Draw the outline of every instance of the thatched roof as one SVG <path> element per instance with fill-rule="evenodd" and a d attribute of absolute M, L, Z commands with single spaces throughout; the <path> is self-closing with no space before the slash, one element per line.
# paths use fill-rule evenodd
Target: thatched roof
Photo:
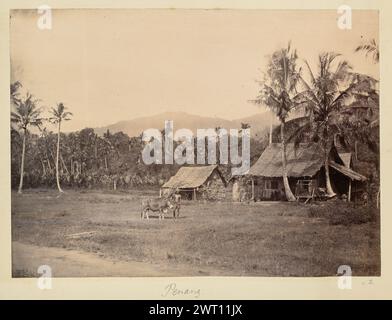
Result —
<path fill-rule="evenodd" d="M 312 177 L 317 173 L 324 164 L 324 153 L 322 149 L 318 144 L 312 143 L 302 143 L 295 149 L 293 142 L 286 145 L 287 167 L 288 176 L 296 178 L 303 177 Z M 271 177 L 282 177 L 282 162 L 281 143 L 275 143 L 268 146 L 254 165 L 250 169 L 249 174 L 254 176 Z M 367 178 L 345 166 L 337 163 L 331 159 L 330 166 L 353 180 L 363 181 Z M 344 164 L 348 161 L 348 156 L 343 155 L 344 160 L 340 158 L 336 151 L 336 158 Z"/>
<path fill-rule="evenodd" d="M 191 189 L 199 187 L 203 185 L 211 175 L 217 167 L 217 165 L 210 165 L 208 166 L 201 166 L 185 167 L 181 167 L 176 174 L 169 179 L 162 187 L 165 188 L 174 188 L 187 189 L 187 188 Z"/>
<path fill-rule="evenodd" d="M 351 153 L 347 152 L 339 152 L 339 156 L 343 162 L 346 167 L 350 168 L 351 162 Z"/>
<path fill-rule="evenodd" d="M 293 142 L 286 145 L 287 165 L 288 177 L 310 177 L 315 175 L 323 165 L 323 152 L 319 146 L 319 145 L 312 143 L 301 143 L 295 150 Z M 268 177 L 282 177 L 282 162 L 281 143 L 271 143 L 264 151 L 258 160 L 251 168 L 249 172 L 250 175 Z"/>
<path fill-rule="evenodd" d="M 341 165 L 333 161 L 330 161 L 329 166 L 340 172 L 348 177 L 352 180 L 363 181 L 367 180 L 368 179 L 364 176 L 354 171 L 348 167 L 346 166 Z"/>

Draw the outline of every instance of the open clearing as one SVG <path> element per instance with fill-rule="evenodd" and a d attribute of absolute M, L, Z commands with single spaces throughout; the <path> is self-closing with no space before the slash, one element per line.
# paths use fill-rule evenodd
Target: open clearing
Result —
<path fill-rule="evenodd" d="M 12 192 L 12 256 L 14 277 L 37 276 L 38 265 L 49 264 L 55 277 L 102 276 L 335 276 L 339 265 L 351 265 L 353 275 L 380 275 L 379 223 L 373 222 L 347 226 L 330 224 L 327 218 L 309 216 L 310 205 L 272 202 L 244 203 L 183 201 L 179 220 L 173 220 L 170 213 L 165 220 L 158 220 L 155 215 L 149 220 L 140 220 L 140 200 L 146 196 L 156 196 L 157 191 L 134 190 L 113 192 L 103 191 L 68 190 L 60 197 L 55 190 L 26 190 L 22 195 Z"/>

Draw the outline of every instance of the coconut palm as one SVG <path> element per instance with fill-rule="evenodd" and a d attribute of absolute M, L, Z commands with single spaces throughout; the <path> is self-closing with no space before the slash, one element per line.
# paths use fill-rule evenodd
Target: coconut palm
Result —
<path fill-rule="evenodd" d="M 369 93 L 364 98 L 368 100 L 366 104 L 362 104 L 361 108 L 369 110 L 373 119 L 370 124 L 371 128 L 379 128 L 379 94 L 378 89 L 375 89 L 378 84 L 378 81 L 368 76 L 363 76 L 363 82 L 370 90 L 366 91 Z M 372 55 L 373 63 L 379 63 L 379 46 L 374 39 L 370 39 L 367 43 L 360 45 L 356 47 L 355 52 L 361 52 L 359 51 L 365 52 L 365 56 Z M 367 142 L 367 135 L 365 134 L 360 138 L 364 137 Z"/>
<path fill-rule="evenodd" d="M 11 102 L 16 105 L 20 100 L 19 97 L 20 95 L 19 90 L 22 85 L 18 80 L 10 85 L 10 92 Z"/>
<path fill-rule="evenodd" d="M 376 39 L 372 39 L 367 42 L 367 43 L 360 45 L 357 48 L 356 46 L 355 52 L 365 52 L 365 56 L 371 55 L 374 63 L 378 63 L 379 61 L 379 47 L 375 40 Z"/>
<path fill-rule="evenodd" d="M 359 75 L 351 72 L 351 67 L 347 61 L 339 59 L 340 55 L 336 53 L 331 52 L 320 54 L 317 72 L 315 75 L 305 60 L 310 79 L 309 85 L 301 76 L 301 82 L 304 86 L 305 90 L 297 95 L 294 100 L 296 107 L 303 107 L 307 113 L 306 119 L 292 135 L 289 140 L 294 139 L 296 147 L 307 135 L 313 142 L 318 143 L 322 148 L 324 155 L 324 162 L 326 186 L 326 191 L 329 196 L 334 196 L 335 194 L 330 181 L 329 162 L 329 157 L 330 151 L 336 137 L 347 138 L 350 136 L 347 132 L 347 122 L 343 121 L 345 112 L 352 107 L 355 102 L 361 101 L 361 97 L 366 96 L 365 91 L 366 87 L 365 83 L 366 79 Z"/>
<path fill-rule="evenodd" d="M 248 123 L 242 123 L 241 121 L 241 131 L 244 130 L 252 128 L 250 127 L 252 126 Z"/>
<path fill-rule="evenodd" d="M 14 99 L 12 97 L 13 93 L 15 97 L 15 91 L 14 93 L 11 88 L 11 100 L 12 98 L 14 103 L 14 111 L 11 112 L 11 122 L 18 126 L 19 129 L 23 131 L 23 136 L 22 151 L 20 169 L 20 180 L 19 184 L 18 193 L 22 193 L 24 172 L 25 151 L 26 145 L 26 140 L 28 132 L 28 128 L 31 126 L 39 127 L 42 123 L 41 112 L 42 110 L 37 106 L 38 102 L 32 95 L 28 93 L 25 98 L 19 99 L 20 98 Z"/>
<path fill-rule="evenodd" d="M 56 180 L 58 189 L 62 194 L 63 190 L 61 188 L 59 178 L 59 163 L 60 145 L 60 141 L 61 125 L 62 121 L 66 121 L 70 120 L 70 116 L 72 116 L 72 113 L 66 111 L 67 108 L 65 107 L 63 103 L 58 103 L 56 107 L 57 108 L 51 108 L 50 112 L 52 116 L 49 120 L 51 122 L 58 125 L 57 149 L 56 154 Z"/>
<path fill-rule="evenodd" d="M 266 77 L 264 81 L 260 82 L 261 88 L 259 95 L 253 102 L 257 104 L 265 105 L 274 112 L 280 121 L 280 132 L 282 155 L 282 171 L 283 181 L 286 197 L 288 201 L 295 201 L 296 199 L 291 190 L 288 179 L 285 133 L 285 124 L 290 112 L 295 105 L 293 104 L 292 99 L 297 94 L 296 87 L 300 78 L 300 69 L 297 68 L 297 61 L 298 57 L 296 51 L 292 49 L 290 44 L 290 42 L 286 48 L 274 52 L 269 62 Z"/>

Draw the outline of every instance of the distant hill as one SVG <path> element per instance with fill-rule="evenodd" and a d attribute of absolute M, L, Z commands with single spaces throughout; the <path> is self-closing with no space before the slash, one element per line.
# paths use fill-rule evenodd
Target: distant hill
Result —
<path fill-rule="evenodd" d="M 112 133 L 121 131 L 127 134 L 131 137 L 138 136 L 146 129 L 151 128 L 164 129 L 164 120 L 173 120 L 174 124 L 174 130 L 185 128 L 192 130 L 196 134 L 196 129 L 203 129 L 221 127 L 227 129 L 241 129 L 241 123 L 248 123 L 251 127 L 251 134 L 254 138 L 257 134 L 258 137 L 264 135 L 269 129 L 271 118 L 269 111 L 265 111 L 254 115 L 234 120 L 230 120 L 214 117 L 207 117 L 190 114 L 183 112 L 167 112 L 151 116 L 137 118 L 130 120 L 121 121 L 104 127 L 94 128 L 95 132 L 99 135 L 103 135 L 108 130 Z M 273 117 L 273 123 L 276 124 L 277 120 Z"/>

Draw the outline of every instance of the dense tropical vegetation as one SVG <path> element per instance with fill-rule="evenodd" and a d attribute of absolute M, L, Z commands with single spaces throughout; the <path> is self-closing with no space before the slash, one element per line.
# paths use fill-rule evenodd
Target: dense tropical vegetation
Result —
<path fill-rule="evenodd" d="M 273 142 L 281 142 L 282 147 L 283 179 L 286 197 L 290 201 L 295 200 L 288 181 L 286 166 L 286 143 L 291 142 L 298 143 L 308 141 L 319 143 L 324 151 L 325 161 L 326 188 L 329 195 L 334 195 L 329 176 L 328 157 L 331 146 L 337 144 L 354 154 L 354 169 L 370 178 L 370 184 L 375 190 L 379 190 L 379 102 L 378 81 L 369 76 L 356 73 L 342 56 L 333 52 L 319 54 L 317 67 L 313 70 L 308 63 L 300 60 L 295 49 L 289 43 L 287 47 L 273 52 L 269 60 L 264 78 L 260 83 L 260 90 L 253 102 L 267 107 L 275 113 L 281 124 L 273 132 Z M 91 128 L 85 128 L 77 132 L 61 133 L 62 122 L 71 120 L 72 114 L 64 104 L 60 103 L 46 111 L 32 94 L 21 97 L 20 90 L 22 86 L 20 82 L 15 82 L 10 85 L 11 111 L 11 186 L 21 192 L 23 188 L 44 186 L 55 187 L 62 193 L 62 187 L 99 188 L 128 188 L 152 185 L 159 186 L 178 170 L 178 166 L 161 164 L 145 165 L 141 159 L 141 153 L 144 146 L 141 135 L 132 138 L 122 132 L 106 132 L 100 136 Z M 264 137 L 251 138 L 251 164 L 255 162 L 268 144 L 270 136 L 266 133 Z M 363 51 L 372 57 L 372 62 L 376 64 L 379 60 L 378 45 L 373 41 L 354 49 L 354 51 Z M 229 178 L 230 166 L 220 164 L 218 155 L 217 160 L 223 171 Z M 49 123 L 56 124 L 57 133 L 52 132 L 47 129 Z M 249 124 L 243 123 L 240 130 L 250 128 Z M 299 111 L 301 116 L 296 116 Z"/>
<path fill-rule="evenodd" d="M 67 133 L 61 132 L 61 122 L 70 120 L 72 115 L 62 103 L 60 103 L 46 112 L 41 108 L 36 108 L 39 101 L 32 100 L 32 96 L 28 101 L 34 101 L 33 115 L 24 122 L 13 110 L 11 115 L 13 123 L 11 127 L 11 177 L 12 187 L 16 188 L 19 181 L 23 179 L 23 186 L 28 188 L 41 186 L 58 188 L 60 193 L 64 188 L 107 188 L 111 189 L 161 185 L 178 171 L 179 165 L 152 164 L 148 165 L 143 163 L 141 156 L 144 143 L 141 136 L 131 137 L 121 131 L 113 133 L 108 130 L 101 136 L 95 133 L 93 128 L 85 128 L 79 131 Z M 255 161 L 265 147 L 264 143 L 251 138 L 251 161 Z M 13 108 L 24 114 L 25 99 L 16 102 Z M 46 124 L 54 123 L 57 127 L 57 132 L 48 131 Z M 228 175 L 230 171 L 230 166 L 222 165 L 222 169 Z M 33 125 L 38 128 L 35 130 L 23 130 Z M 18 85 L 12 84 L 11 88 L 13 95 L 18 96 L 12 89 Z M 243 128 L 248 128 L 249 124 L 244 124 Z M 238 144 L 241 148 L 241 139 Z"/>

